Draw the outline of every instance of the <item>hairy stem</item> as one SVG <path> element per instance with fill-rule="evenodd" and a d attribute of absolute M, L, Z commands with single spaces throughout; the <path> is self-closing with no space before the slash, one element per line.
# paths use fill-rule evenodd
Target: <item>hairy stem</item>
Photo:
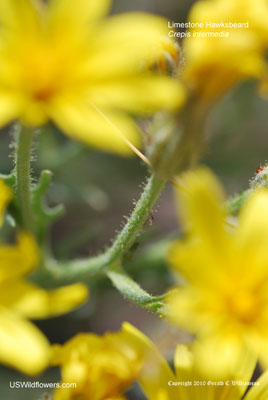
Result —
<path fill-rule="evenodd" d="M 135 239 L 146 220 L 156 200 L 157 200 L 165 185 L 165 181 L 158 178 L 153 175 L 149 179 L 139 200 L 136 205 L 127 222 L 122 230 L 115 239 L 111 247 L 105 252 L 99 256 L 63 263 L 61 266 L 54 261 L 50 264 L 47 265 L 47 271 L 52 279 L 67 282 L 71 282 L 98 275 L 102 273 L 115 264 L 118 264 Z"/>
<path fill-rule="evenodd" d="M 27 230 L 33 232 L 34 229 L 33 224 L 33 218 L 31 196 L 31 183 L 30 170 L 31 154 L 34 131 L 33 128 L 23 127 L 25 126 L 20 126 L 18 134 L 17 144 L 16 149 L 16 195 L 20 211 L 21 221 L 22 227 Z"/>
<path fill-rule="evenodd" d="M 113 284 L 116 289 L 127 299 L 131 302 L 156 314 L 163 316 L 165 312 L 164 296 L 152 296 L 143 289 L 133 280 L 125 272 L 120 266 L 116 266 L 107 271 L 107 275 Z"/>
<path fill-rule="evenodd" d="M 119 259 L 131 245 L 140 229 L 146 220 L 155 202 L 158 198 L 164 187 L 165 182 L 153 175 L 148 181 L 141 196 L 128 220 L 123 229 L 119 234 L 111 247 L 107 253 L 109 259 L 111 260 L 110 263 Z"/>

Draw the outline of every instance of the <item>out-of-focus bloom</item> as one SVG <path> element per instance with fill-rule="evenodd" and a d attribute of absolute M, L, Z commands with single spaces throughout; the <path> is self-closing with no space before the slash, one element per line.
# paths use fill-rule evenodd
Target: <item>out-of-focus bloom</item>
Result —
<path fill-rule="evenodd" d="M 192 37 L 184 39 L 184 45 L 185 59 L 186 63 L 183 75 L 189 86 L 207 99 L 205 100 L 213 100 L 227 90 L 240 79 L 254 77 L 259 77 L 265 72 L 265 55 L 268 45 L 268 4 L 266 0 L 204 0 L 196 3 L 190 12 L 189 19 L 192 23 L 204 23 L 204 28 L 196 27 L 191 30 L 192 36 L 194 32 L 201 32 L 201 37 Z M 221 25 L 217 28 L 205 24 L 216 23 L 216 24 L 227 23 L 237 24 L 241 23 L 248 24 L 248 27 L 240 28 L 231 27 L 226 28 Z M 223 33 L 229 33 L 229 37 L 210 37 L 210 33 Z"/>
<path fill-rule="evenodd" d="M 170 311 L 170 318 L 184 328 L 197 335 L 202 342 L 200 357 L 202 364 L 207 366 L 211 373 L 222 372 L 237 360 L 242 351 L 247 348 L 267 366 L 268 346 L 268 254 L 267 250 L 268 242 L 268 194 L 267 189 L 260 189 L 250 195 L 241 211 L 237 229 L 231 229 L 225 221 L 224 207 L 222 191 L 215 177 L 207 169 L 202 169 L 195 172 L 188 173 L 182 181 L 183 188 L 180 195 L 180 207 L 185 227 L 188 232 L 186 238 L 174 244 L 169 256 L 169 262 L 181 274 L 186 283 L 176 289 L 169 299 Z"/>
<path fill-rule="evenodd" d="M 214 385 L 194 385 L 194 381 L 203 382 L 209 380 L 200 364 L 197 350 L 200 344 L 195 344 L 192 352 L 185 346 L 181 345 L 177 347 L 174 363 L 175 367 L 174 373 L 150 340 L 139 331 L 128 323 L 124 323 L 121 331 L 116 333 L 108 333 L 101 337 L 95 334 L 79 334 L 62 346 L 54 345 L 53 365 L 60 365 L 61 369 L 63 386 L 55 391 L 53 400 L 126 400 L 124 393 L 137 380 L 149 400 L 191 400 L 195 399 L 202 400 L 241 400 L 251 379 L 256 363 L 256 358 L 245 352 L 241 355 L 238 361 L 231 366 L 227 374 L 213 381 Z M 245 400 L 266 400 L 268 389 L 268 373 L 264 373 L 246 396 Z M 75 388 L 71 388 L 71 383 L 77 384 Z"/>
<path fill-rule="evenodd" d="M 0 362 L 4 363 L 16 368 L 25 373 L 32 375 L 37 374 L 48 365 L 50 354 L 50 347 L 48 342 L 41 332 L 27 319 L 32 318 L 43 318 L 64 313 L 74 308 L 86 299 L 87 295 L 87 290 L 85 286 L 81 284 L 76 284 L 50 291 L 45 290 L 32 283 L 25 280 L 26 275 L 30 273 L 37 265 L 39 261 L 39 252 L 35 242 L 29 234 L 21 232 L 18 236 L 18 241 L 16 245 L 0 245 L 0 358 Z M 7 204 L 7 199 L 11 199 L 11 191 L 0 179 L 0 209 L 3 210 L 3 206 Z"/>
<path fill-rule="evenodd" d="M 69 400 L 73 399 L 90 400 L 125 400 L 124 393 L 139 376 L 142 384 L 147 394 L 151 395 L 153 400 L 156 400 L 154 386 L 156 382 L 163 387 L 166 387 L 168 381 L 174 377 L 167 363 L 150 340 L 130 324 L 124 323 L 120 332 L 114 333 L 108 333 L 101 337 L 95 334 L 80 334 L 75 337 L 62 346 L 56 345 L 54 347 L 53 365 L 61 365 L 62 381 L 65 383 L 76 383 L 76 388 L 62 387 L 56 390 L 53 399 L 56 400 Z M 145 379 L 141 376 L 144 372 Z"/>
<path fill-rule="evenodd" d="M 150 49 L 154 48 L 167 32 L 167 22 L 159 17 L 142 14 L 128 14 L 116 16 L 103 20 L 110 4 L 110 0 L 78 0 L 74 3 L 70 0 L 50 0 L 47 4 L 40 0 L 3 0 L 0 4 L 0 55 L 1 59 L 0 72 L 0 126 L 14 119 L 20 119 L 23 124 L 37 127 L 50 119 L 68 135 L 90 145 L 121 153 L 128 153 L 129 149 L 122 137 L 123 135 L 135 145 L 139 144 L 139 134 L 135 124 L 126 113 L 150 113 L 162 109 L 171 109 L 178 106 L 182 100 L 183 94 L 180 85 L 169 78 L 145 71 L 141 67 Z"/>
<path fill-rule="evenodd" d="M 256 363 L 256 359 L 250 356 L 246 353 L 241 356 L 239 363 L 231 366 L 227 375 L 216 380 L 211 380 L 211 376 L 209 377 L 204 374 L 196 355 L 196 351 L 191 351 L 184 345 L 177 346 L 174 362 L 175 370 L 172 380 L 167 380 L 164 385 L 160 382 L 155 381 L 154 390 L 153 394 L 148 395 L 148 400 L 194 400 L 240 400 L 243 398 L 246 400 L 266 400 L 268 393 L 268 372 L 264 373 L 244 397 L 245 392 L 252 377 Z M 142 379 L 146 382 L 148 375 L 150 378 L 150 370 L 145 370 L 142 374 Z"/>

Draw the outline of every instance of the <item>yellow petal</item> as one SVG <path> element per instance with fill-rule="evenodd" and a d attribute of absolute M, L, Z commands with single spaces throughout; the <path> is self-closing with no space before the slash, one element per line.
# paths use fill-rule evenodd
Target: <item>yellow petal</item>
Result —
<path fill-rule="evenodd" d="M 228 367 L 224 370 L 220 370 L 218 374 L 213 372 L 214 375 L 207 371 L 207 365 L 209 361 L 203 352 L 203 343 L 196 341 L 190 345 L 193 351 L 191 351 L 184 345 L 177 346 L 175 358 L 176 378 L 179 381 L 209 381 L 212 379 L 219 381 L 225 380 L 230 382 L 229 386 L 212 385 L 185 387 L 180 388 L 182 393 L 180 398 L 190 399 L 219 400 L 217 399 L 232 400 L 240 400 L 248 386 L 244 385 L 232 385 L 230 381 L 241 381 L 248 382 L 251 380 L 256 364 L 257 359 L 245 350 L 245 351 L 241 353 L 237 363 L 228 363 Z M 213 355 L 217 354 L 217 358 L 221 356 L 216 353 Z M 210 355 L 210 350 L 208 353 L 208 358 Z M 200 360 L 200 354 L 203 354 Z M 204 350 L 208 350 L 206 346 Z"/>
<path fill-rule="evenodd" d="M 168 364 L 164 358 L 160 353 L 152 342 L 144 335 L 138 330 L 130 324 L 125 322 L 122 327 L 123 332 L 126 337 L 133 343 L 134 348 L 140 348 L 145 356 L 145 360 L 144 367 L 142 371 L 138 380 L 144 391 L 150 400 L 157 398 L 157 394 L 163 390 L 168 392 L 171 388 L 166 384 L 171 380 L 175 380 L 174 375 Z"/>
<path fill-rule="evenodd" d="M 196 363 L 197 369 L 207 376 L 211 379 L 224 379 L 228 377 L 235 367 L 239 365 L 239 362 L 243 353 L 247 349 L 243 346 L 243 342 L 236 338 L 224 338 L 215 335 L 207 339 L 201 340 L 201 346 L 198 342 L 194 349 L 196 359 Z"/>
<path fill-rule="evenodd" d="M 49 344 L 46 339 L 34 325 L 1 307 L 0 310 L 0 361 L 19 370 L 24 373 L 31 375 L 38 375 L 48 364 L 50 356 L 50 349 Z"/>
<path fill-rule="evenodd" d="M 241 353 L 238 361 L 237 364 L 233 364 L 233 374 L 235 377 L 237 381 L 239 381 L 250 382 L 257 364 L 257 357 L 245 348 Z M 243 396 L 247 388 L 246 386 L 240 386 L 238 387 L 241 397 Z"/>
<path fill-rule="evenodd" d="M 253 193 L 242 208 L 239 219 L 239 225 L 237 233 L 237 243 L 246 263 L 254 262 L 254 265 L 258 265 L 266 267 L 268 260 L 267 248 L 268 244 L 268 192 L 266 188 Z"/>
<path fill-rule="evenodd" d="M 22 276 L 32 271 L 34 267 L 36 267 L 39 261 L 39 251 L 35 242 L 31 235 L 24 233 L 20 233 L 18 236 L 18 245 L 0 245 L 0 282 L 7 280 L 11 280 L 17 277 Z"/>
<path fill-rule="evenodd" d="M 218 234 L 222 235 L 223 225 L 224 227 L 223 218 L 223 209 L 222 205 L 224 198 L 222 190 L 216 178 L 208 169 L 203 168 L 198 170 L 187 173 L 181 178 L 181 192 L 179 193 L 179 203 L 181 199 L 182 208 L 185 213 L 185 221 L 186 225 L 188 220 L 192 221 L 192 228 L 196 234 L 208 236 L 210 240 L 212 234 Z"/>
<path fill-rule="evenodd" d="M 51 21 L 55 23 L 55 25 L 61 25 L 63 30 L 66 28 L 69 29 L 70 25 L 74 24 L 76 28 L 81 27 L 86 24 L 89 24 L 102 17 L 107 13 L 109 9 L 111 4 L 111 0 L 100 0 L 96 1 L 88 0 L 76 0 L 75 7 L 72 0 L 51 0 L 48 7 L 49 17 Z"/>
<path fill-rule="evenodd" d="M 2 179 L 0 179 L 0 228 L 3 222 L 3 215 L 6 207 L 10 201 L 12 197 L 12 192 L 10 188 L 4 183 Z"/>
<path fill-rule="evenodd" d="M 223 196 L 221 188 L 218 182 L 209 170 L 203 168 L 196 171 L 186 173 L 180 182 L 181 188 L 176 194 L 178 199 L 177 204 L 179 213 L 182 217 L 188 235 L 183 239 L 174 243 L 170 250 L 168 257 L 169 263 L 181 273 L 184 279 L 198 286 L 209 287 L 222 286 L 222 281 L 226 279 L 226 267 L 231 268 L 235 261 L 232 252 L 232 244 L 231 239 L 226 230 L 223 207 Z"/>
<path fill-rule="evenodd" d="M 0 296 L 0 303 L 12 309 L 18 313 L 22 314 L 32 319 L 37 319 L 51 317 L 66 313 L 80 305 L 88 298 L 88 291 L 85 285 L 79 283 L 62 287 L 58 289 L 47 291 L 31 283 L 20 280 L 5 284 L 1 289 Z"/>
<path fill-rule="evenodd" d="M 21 112 L 23 106 L 23 102 L 22 101 L 18 96 L 14 95 L 11 93 L 6 93 L 0 92 L 0 127 L 2 127 L 7 124 L 18 118 Z"/>
<path fill-rule="evenodd" d="M 249 391 L 245 397 L 245 400 L 267 400 L 268 396 L 268 371 L 267 371 L 261 375 L 261 377 L 256 381 L 257 385 L 253 386 Z"/>
<path fill-rule="evenodd" d="M 218 268 L 214 266 L 221 264 L 221 260 L 215 260 L 207 251 L 207 247 L 204 248 L 201 241 L 193 238 L 192 240 L 188 239 L 175 242 L 170 248 L 168 255 L 169 264 L 179 272 L 179 276 L 183 276 L 184 279 L 192 284 L 196 284 L 199 286 L 203 285 L 208 286 L 211 282 L 215 282 L 215 280 L 220 279 Z M 213 264 L 213 270 L 211 267 Z"/>
<path fill-rule="evenodd" d="M 176 348 L 174 363 L 176 371 L 176 374 L 178 378 L 182 377 L 182 375 L 186 372 L 190 374 L 192 370 L 194 360 L 193 355 L 189 349 L 184 345 L 178 345 Z"/>
<path fill-rule="evenodd" d="M 1 27 L 8 28 L 10 32 L 14 31 L 23 30 L 23 33 L 27 32 L 31 32 L 33 33 L 40 29 L 40 12 L 42 8 L 42 2 L 39 0 L 1 0 L 0 5 L 0 19 Z"/>
<path fill-rule="evenodd" d="M 183 218 L 185 227 L 190 231 L 193 236 L 201 240 L 204 245 L 209 256 L 219 259 L 222 257 L 226 259 L 227 245 L 223 207 L 224 196 L 220 185 L 214 175 L 207 169 L 203 168 L 186 174 L 181 180 L 182 190 L 178 193 L 180 212 Z M 189 221 L 191 225 L 189 227 Z"/>
<path fill-rule="evenodd" d="M 101 108 L 116 107 L 141 114 L 150 113 L 159 110 L 163 110 L 172 109 L 181 105 L 184 100 L 184 90 L 182 86 L 179 82 L 170 78 L 158 76 L 153 76 L 141 75 L 143 76 L 124 79 L 100 82 L 90 88 L 88 95 L 93 104 L 98 104 Z"/>
<path fill-rule="evenodd" d="M 53 120 L 60 129 L 73 139 L 81 141 L 88 145 L 109 151 L 121 154 L 131 154 L 132 151 L 126 143 L 124 138 L 130 141 L 134 146 L 138 147 L 140 143 L 140 139 L 138 129 L 130 117 L 121 113 L 117 113 L 106 110 L 98 110 L 84 103 L 70 102 L 62 100 L 55 104 L 55 108 L 51 107 L 51 115 Z"/>
<path fill-rule="evenodd" d="M 138 13 L 131 13 L 114 16 L 108 19 L 105 23 L 101 24 L 95 33 L 91 43 L 92 56 L 89 57 L 87 66 L 85 70 L 89 76 L 102 79 L 114 76 L 121 77 L 141 71 L 142 65 L 151 54 L 154 48 L 159 49 L 159 44 L 168 33 L 167 22 L 164 18 Z"/>

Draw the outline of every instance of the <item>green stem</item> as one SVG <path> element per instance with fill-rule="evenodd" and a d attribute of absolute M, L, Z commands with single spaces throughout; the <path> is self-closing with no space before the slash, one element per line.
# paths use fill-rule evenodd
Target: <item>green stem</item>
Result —
<path fill-rule="evenodd" d="M 130 247 L 148 216 L 156 200 L 157 200 L 165 185 L 165 181 L 164 181 L 153 175 L 149 179 L 145 187 L 141 197 L 137 203 L 135 208 L 124 227 L 117 237 L 112 246 L 108 251 L 107 255 L 110 261 L 110 264 L 120 259 L 125 252 Z"/>
<path fill-rule="evenodd" d="M 165 312 L 164 296 L 152 296 L 139 286 L 131 277 L 127 275 L 121 267 L 115 266 L 107 271 L 107 275 L 113 284 L 116 289 L 127 299 L 133 303 L 150 311 L 162 317 Z"/>
<path fill-rule="evenodd" d="M 31 199 L 31 183 L 30 170 L 31 154 L 34 131 L 33 128 L 27 128 L 21 125 L 18 135 L 16 153 L 16 195 L 20 211 L 21 217 L 21 223 L 23 228 L 29 231 L 33 231 L 33 219 Z"/>
<path fill-rule="evenodd" d="M 53 261 L 47 265 L 47 270 L 52 280 L 64 282 L 72 282 L 101 274 L 105 272 L 109 267 L 119 263 L 121 259 L 133 242 L 145 222 L 148 215 L 157 199 L 165 186 L 165 181 L 162 180 L 153 175 L 149 179 L 140 198 L 135 207 L 123 229 L 118 235 L 112 245 L 107 251 L 100 255 L 95 257 L 67 262 L 61 265 L 57 265 L 55 261 Z"/>

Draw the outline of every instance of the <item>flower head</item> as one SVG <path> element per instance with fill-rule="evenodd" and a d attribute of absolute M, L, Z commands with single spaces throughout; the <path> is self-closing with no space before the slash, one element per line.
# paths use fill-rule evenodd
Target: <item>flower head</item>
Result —
<path fill-rule="evenodd" d="M 48 342 L 43 335 L 28 319 L 35 318 L 45 318 L 51 316 L 58 315 L 67 312 L 83 302 L 87 297 L 87 290 L 85 286 L 81 284 L 76 284 L 49 291 L 47 291 L 26 280 L 27 276 L 38 265 L 39 259 L 39 251 L 35 242 L 31 235 L 25 232 L 21 232 L 18 236 L 17 244 L 13 245 L 0 245 L 0 358 L 0 362 L 7 364 L 16 368 L 25 373 L 32 375 L 37 374 L 46 367 L 49 361 L 50 353 L 50 347 Z M 0 179 L 0 210 L 2 210 L 7 203 L 7 198 L 11 199 L 11 191 Z"/>
<path fill-rule="evenodd" d="M 55 400 L 69 400 L 78 398 L 82 400 L 125 400 L 124 393 L 143 372 L 146 374 L 146 382 L 141 379 L 147 392 L 153 394 L 155 382 L 160 382 L 164 386 L 166 379 L 172 379 L 172 373 L 168 365 L 148 338 L 130 324 L 124 323 L 121 331 L 114 333 L 108 333 L 103 336 L 99 336 L 95 334 L 80 334 L 70 340 L 62 346 L 56 345 L 54 347 L 53 365 L 61 365 L 62 380 L 67 383 L 72 382 L 76 382 L 76 388 L 61 388 L 56 390 L 54 397 Z"/>
<path fill-rule="evenodd" d="M 255 77 L 260 77 L 265 71 L 265 53 L 268 46 L 268 28 L 267 24 L 268 14 L 268 4 L 266 0 L 205 0 L 196 2 L 190 13 L 189 20 L 194 23 L 203 23 L 203 28 L 199 27 L 192 29 L 192 37 L 184 39 L 184 48 L 186 63 L 184 73 L 184 78 L 190 86 L 207 100 L 211 100 L 216 98 L 227 90 L 240 79 Z M 193 37 L 196 31 L 202 35 Z M 229 37 L 221 37 L 222 31 Z M 219 37 L 210 36 L 216 33 Z M 215 26 L 209 24 L 220 24 Z M 239 27 L 238 24 L 244 24 Z"/>
<path fill-rule="evenodd" d="M 260 189 L 250 195 L 241 212 L 237 229 L 232 229 L 226 224 L 222 191 L 215 177 L 207 170 L 203 169 L 186 175 L 183 181 L 183 189 L 180 195 L 180 205 L 186 229 L 188 233 L 185 239 L 175 243 L 169 255 L 169 262 L 181 275 L 186 283 L 176 289 L 169 299 L 170 309 L 170 318 L 184 328 L 197 335 L 202 342 L 200 357 L 206 360 L 211 373 L 228 368 L 246 348 L 267 364 L 268 340 L 268 299 L 267 295 L 268 287 L 268 194 L 267 189 Z"/>
<path fill-rule="evenodd" d="M 38 126 L 50 120 L 71 137 L 85 142 L 91 145 L 125 154 L 129 149 L 122 137 L 123 135 L 135 145 L 139 143 L 139 135 L 135 125 L 127 113 L 153 112 L 159 109 L 169 109 L 177 106 L 182 99 L 182 90 L 177 83 L 166 77 L 156 75 L 142 70 L 141 65 L 145 59 L 149 49 L 154 48 L 166 33 L 166 22 L 159 17 L 142 14 L 126 14 L 102 20 L 110 5 L 110 0 L 78 0 L 74 3 L 70 0 L 51 0 L 46 4 L 40 0 L 2 0 L 0 6 L 0 55 L 1 59 L 0 72 L 0 126 L 14 119 L 20 119 L 25 125 Z"/>

